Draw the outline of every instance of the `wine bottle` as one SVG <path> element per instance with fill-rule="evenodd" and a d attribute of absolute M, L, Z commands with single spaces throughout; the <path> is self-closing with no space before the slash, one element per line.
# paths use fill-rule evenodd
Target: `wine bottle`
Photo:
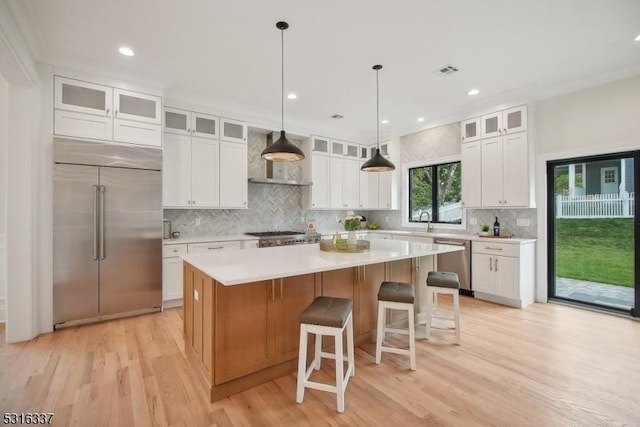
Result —
<path fill-rule="evenodd" d="M 493 225 L 493 235 L 495 236 L 499 236 L 500 234 L 500 224 L 498 221 L 497 215 L 495 218 L 495 221 Z"/>

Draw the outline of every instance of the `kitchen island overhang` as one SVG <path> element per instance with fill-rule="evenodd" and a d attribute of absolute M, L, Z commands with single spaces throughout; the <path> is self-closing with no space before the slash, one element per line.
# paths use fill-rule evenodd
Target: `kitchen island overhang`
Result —
<path fill-rule="evenodd" d="M 370 342 L 375 330 L 377 310 L 377 292 L 382 280 L 409 282 L 423 286 L 427 270 L 436 267 L 433 263 L 424 261 L 436 259 L 433 255 L 461 250 L 458 246 L 387 240 L 373 240 L 370 251 L 362 253 L 337 253 L 321 252 L 317 244 L 221 251 L 213 253 L 185 255 L 183 285 L 185 353 L 212 402 L 266 382 L 295 371 L 297 365 L 300 313 L 319 295 L 350 298 L 354 301 L 353 315 L 356 343 Z M 292 399 L 296 392 L 292 388 Z"/>

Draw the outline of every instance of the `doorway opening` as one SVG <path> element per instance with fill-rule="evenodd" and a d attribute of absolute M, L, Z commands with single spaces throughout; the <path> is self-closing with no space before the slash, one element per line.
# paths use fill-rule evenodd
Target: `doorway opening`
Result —
<path fill-rule="evenodd" d="M 639 317 L 640 310 L 636 309 L 640 300 L 640 224 L 635 191 L 640 185 L 640 151 L 560 160 L 547 163 L 548 277 L 548 294 L 550 300 L 558 300 L 627 313 Z"/>

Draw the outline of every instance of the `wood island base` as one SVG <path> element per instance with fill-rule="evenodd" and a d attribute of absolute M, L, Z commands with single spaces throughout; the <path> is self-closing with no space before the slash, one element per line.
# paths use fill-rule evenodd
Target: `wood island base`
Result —
<path fill-rule="evenodd" d="M 356 345 L 371 341 L 375 335 L 378 287 L 383 280 L 390 280 L 414 283 L 427 272 L 420 272 L 420 263 L 410 259 L 400 260 L 229 286 L 223 285 L 187 262 L 184 262 L 184 328 L 185 352 L 211 402 L 216 401 L 295 371 L 297 367 L 300 313 L 319 295 L 354 299 L 353 319 Z M 433 264 L 422 262 L 423 266 Z M 325 345 L 332 345 L 328 339 Z"/>

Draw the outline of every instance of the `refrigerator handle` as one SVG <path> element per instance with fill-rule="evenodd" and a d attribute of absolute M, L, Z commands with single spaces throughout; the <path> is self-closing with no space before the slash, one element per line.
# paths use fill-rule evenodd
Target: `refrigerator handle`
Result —
<path fill-rule="evenodd" d="M 98 193 L 99 185 L 93 185 L 93 192 L 94 190 L 93 199 L 93 260 L 98 260 Z"/>
<path fill-rule="evenodd" d="M 99 223 L 100 233 L 99 237 L 100 247 L 99 255 L 101 260 L 105 260 L 105 224 L 104 220 L 105 210 L 104 208 L 105 204 L 105 186 L 99 186 L 100 196 L 100 210 Z"/>

